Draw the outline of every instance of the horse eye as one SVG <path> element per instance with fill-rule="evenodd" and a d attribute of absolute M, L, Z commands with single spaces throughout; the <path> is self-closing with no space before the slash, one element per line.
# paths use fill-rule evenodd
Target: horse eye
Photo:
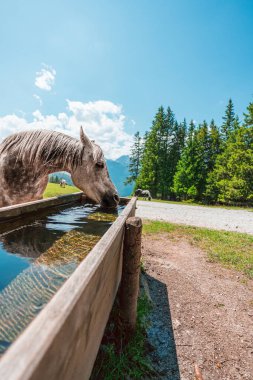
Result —
<path fill-rule="evenodd" d="M 102 162 L 97 162 L 96 165 L 96 167 L 100 168 L 104 168 L 104 163 Z"/>

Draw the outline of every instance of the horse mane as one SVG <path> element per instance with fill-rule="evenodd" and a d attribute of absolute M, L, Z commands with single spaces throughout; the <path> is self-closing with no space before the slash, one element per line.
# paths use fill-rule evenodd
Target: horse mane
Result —
<path fill-rule="evenodd" d="M 45 165 L 61 162 L 63 166 L 67 165 L 71 165 L 71 167 L 76 167 L 81 164 L 84 156 L 85 148 L 81 142 L 72 137 L 59 132 L 48 130 L 36 130 L 32 131 L 25 131 L 16 133 L 11 135 L 5 139 L 3 141 L 0 145 L 0 155 L 4 153 L 11 153 L 15 155 L 17 161 L 19 160 L 28 162 L 29 164 L 42 163 Z M 97 159 L 102 156 L 102 152 L 99 146 L 93 143 L 92 144 L 94 148 L 93 155 L 94 159 Z"/>

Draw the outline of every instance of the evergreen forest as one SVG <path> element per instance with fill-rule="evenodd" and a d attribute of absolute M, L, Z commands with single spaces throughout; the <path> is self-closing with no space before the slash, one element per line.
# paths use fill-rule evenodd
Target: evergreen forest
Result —
<path fill-rule="evenodd" d="M 198 125 L 192 121 L 188 124 L 186 120 L 182 122 L 177 121 L 173 112 L 169 106 L 166 110 L 162 105 L 158 110 L 153 120 L 151 128 L 142 137 L 139 132 L 135 134 L 130 156 L 129 173 L 126 183 L 135 183 L 135 188 L 148 189 L 154 198 L 169 200 L 187 200 L 211 204 L 252 205 L 253 201 L 253 102 L 249 103 L 241 122 L 235 113 L 233 102 L 229 99 L 222 121 L 221 125 L 217 125 L 213 119 L 209 122 L 205 121 Z"/>

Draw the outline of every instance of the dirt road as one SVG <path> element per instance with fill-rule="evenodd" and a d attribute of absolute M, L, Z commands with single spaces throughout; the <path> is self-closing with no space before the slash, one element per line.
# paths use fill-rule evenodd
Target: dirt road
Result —
<path fill-rule="evenodd" d="M 151 344 L 155 349 L 151 354 L 154 366 L 160 374 L 156 379 L 171 380 L 194 380 L 194 364 L 198 365 L 201 370 L 205 380 L 253 380 L 253 281 L 238 272 L 224 268 L 216 263 L 209 262 L 206 254 L 186 240 L 163 234 L 156 237 L 144 235 L 143 242 L 143 259 L 149 291 L 153 302 L 152 322 L 148 335 Z"/>
<path fill-rule="evenodd" d="M 161 220 L 175 223 L 221 230 L 233 231 L 253 234 L 253 212 L 245 210 L 231 210 L 223 208 L 184 205 L 154 202 L 138 201 L 136 215 L 145 218 L 153 220 Z"/>

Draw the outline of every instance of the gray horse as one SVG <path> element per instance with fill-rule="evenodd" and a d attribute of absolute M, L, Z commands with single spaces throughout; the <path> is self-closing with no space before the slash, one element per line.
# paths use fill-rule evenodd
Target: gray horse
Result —
<path fill-rule="evenodd" d="M 61 179 L 59 184 L 61 185 L 59 186 L 65 188 L 67 183 L 66 184 L 66 180 L 65 179 Z"/>
<path fill-rule="evenodd" d="M 149 201 L 153 199 L 152 198 L 149 190 L 147 190 L 137 189 L 135 192 L 135 196 L 139 197 L 138 196 L 144 197 L 144 199 L 148 198 Z"/>
<path fill-rule="evenodd" d="M 86 194 L 91 199 L 105 207 L 116 207 L 119 201 L 119 198 L 115 187 L 111 181 L 108 172 L 104 156 L 100 147 L 89 139 L 84 133 L 81 126 L 80 133 L 80 141 L 64 134 L 58 132 L 45 130 L 39 130 L 16 133 L 6 138 L 0 145 L 0 207 L 42 199 L 43 194 L 48 182 L 48 174 L 60 171 L 66 171 L 70 173 L 74 184 Z"/>

